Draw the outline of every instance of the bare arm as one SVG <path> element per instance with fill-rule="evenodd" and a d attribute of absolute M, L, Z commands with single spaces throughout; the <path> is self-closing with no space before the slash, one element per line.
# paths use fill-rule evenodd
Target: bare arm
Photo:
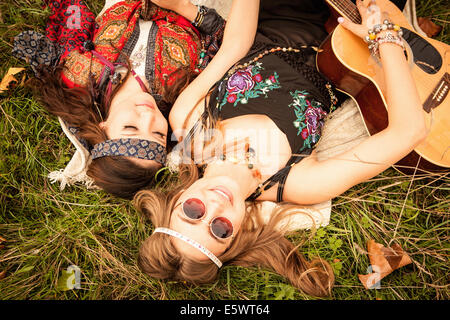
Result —
<path fill-rule="evenodd" d="M 152 0 L 150 1 L 161 7 L 175 12 L 178 14 L 183 16 L 190 21 L 192 21 L 196 18 L 197 12 L 197 7 L 188 0 Z"/>
<path fill-rule="evenodd" d="M 256 32 L 258 18 L 259 4 L 259 0 L 233 0 L 231 9 L 224 32 L 224 36 L 222 44 L 219 50 L 213 59 L 203 72 L 181 93 L 174 105 L 169 116 L 169 122 L 174 132 L 178 129 L 182 128 L 189 114 L 193 111 L 193 115 L 189 117 L 191 126 L 196 121 L 203 111 L 203 104 L 199 102 L 205 97 L 209 90 L 233 65 L 247 54 L 253 43 Z"/>
<path fill-rule="evenodd" d="M 308 204 L 317 203 L 328 200 L 339 195 L 355 185 L 365 181 L 375 176 L 405 156 L 426 137 L 426 128 L 420 101 L 415 85 L 402 49 L 398 45 L 385 43 L 380 45 L 380 52 L 387 89 L 388 119 L 389 123 L 386 129 L 370 137 L 360 144 L 350 150 L 330 159 L 319 162 L 313 157 L 309 157 L 293 167 L 287 179 L 285 187 L 284 200 L 302 204 Z M 357 25 L 352 25 L 348 20 L 342 25 L 358 35 L 360 30 L 356 30 Z M 363 34 L 367 34 L 367 28 L 363 28 Z"/>

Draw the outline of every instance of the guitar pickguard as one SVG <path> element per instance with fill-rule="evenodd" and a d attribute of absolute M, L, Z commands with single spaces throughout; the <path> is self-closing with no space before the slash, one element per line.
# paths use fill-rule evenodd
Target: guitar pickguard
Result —
<path fill-rule="evenodd" d="M 404 40 L 407 42 L 411 49 L 413 54 L 413 58 L 414 62 L 420 69 L 429 74 L 436 74 L 442 68 L 443 60 L 439 52 L 427 41 L 419 35 L 407 29 L 402 27 L 403 35 Z"/>

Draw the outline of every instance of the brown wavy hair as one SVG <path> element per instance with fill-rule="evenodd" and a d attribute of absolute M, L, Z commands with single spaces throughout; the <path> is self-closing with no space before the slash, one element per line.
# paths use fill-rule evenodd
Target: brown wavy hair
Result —
<path fill-rule="evenodd" d="M 264 224 L 260 216 L 260 205 L 254 202 L 248 202 L 246 214 L 241 228 L 227 250 L 218 257 L 225 265 L 232 265 L 246 267 L 252 267 L 257 266 L 270 269 L 288 279 L 293 286 L 306 293 L 315 296 L 325 296 L 329 295 L 334 284 L 334 276 L 331 266 L 325 261 L 319 258 L 309 261 L 297 250 L 301 245 L 296 246 L 284 236 L 284 232 L 277 228 L 282 218 L 298 212 L 293 205 L 284 205 L 274 211 L 268 223 Z M 161 233 L 154 233 L 142 243 L 139 252 L 138 263 L 142 271 L 152 277 L 161 279 L 187 281 L 197 285 L 215 281 L 219 273 L 217 266 L 211 261 L 197 261 L 181 255 L 172 244 L 171 237 Z M 160 189 L 144 190 L 137 193 L 134 199 L 134 205 L 143 215 L 151 221 L 154 227 L 169 227 L 170 223 L 171 213 L 182 191 L 187 188 L 199 178 L 198 170 L 195 165 L 183 165 L 180 169 L 178 181 L 169 183 Z"/>
<path fill-rule="evenodd" d="M 99 125 L 100 122 L 107 118 L 111 101 L 121 86 L 120 84 L 113 90 L 109 97 L 105 95 L 105 90 L 97 86 L 92 79 L 87 87 L 79 87 L 69 88 L 62 82 L 61 74 L 65 66 L 61 65 L 55 68 L 49 68 L 41 67 L 38 72 L 39 76 L 31 81 L 30 85 L 34 90 L 35 96 L 46 108 L 48 112 L 63 119 L 67 123 L 79 129 L 78 138 L 82 138 L 91 146 L 109 139 L 106 133 Z M 91 162 L 88 168 L 87 175 L 93 179 L 95 184 L 106 192 L 125 199 L 131 199 L 138 190 L 152 187 L 155 183 L 155 174 L 159 170 L 159 166 L 144 168 L 123 157 L 117 156 L 110 156 L 96 159 Z M 180 69 L 169 76 L 176 76 L 177 80 L 169 87 L 163 89 L 162 100 L 157 104 L 162 113 L 167 119 L 171 108 L 177 97 L 194 77 L 184 69 Z M 171 146 L 170 140 L 168 141 L 168 150 Z M 122 83 L 128 78 L 128 73 Z M 170 137 L 170 131 L 167 136 Z"/>

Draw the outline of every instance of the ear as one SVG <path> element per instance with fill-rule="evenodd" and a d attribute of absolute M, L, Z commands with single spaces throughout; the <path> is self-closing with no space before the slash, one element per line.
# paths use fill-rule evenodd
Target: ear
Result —
<path fill-rule="evenodd" d="M 106 123 L 107 122 L 103 121 L 99 123 L 99 125 L 101 129 L 105 129 L 106 127 Z"/>

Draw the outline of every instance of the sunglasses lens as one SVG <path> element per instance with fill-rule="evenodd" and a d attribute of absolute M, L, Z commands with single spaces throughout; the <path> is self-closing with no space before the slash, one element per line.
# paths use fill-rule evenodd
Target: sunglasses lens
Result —
<path fill-rule="evenodd" d="M 222 217 L 219 217 L 214 219 L 211 223 L 211 230 L 214 235 L 219 238 L 223 239 L 227 238 L 231 236 L 233 232 L 233 226 L 230 220 L 227 219 Z"/>
<path fill-rule="evenodd" d="M 205 207 L 202 201 L 198 199 L 194 198 L 192 198 L 185 201 L 182 208 L 186 216 L 191 219 L 199 219 L 203 217 L 205 213 Z"/>

